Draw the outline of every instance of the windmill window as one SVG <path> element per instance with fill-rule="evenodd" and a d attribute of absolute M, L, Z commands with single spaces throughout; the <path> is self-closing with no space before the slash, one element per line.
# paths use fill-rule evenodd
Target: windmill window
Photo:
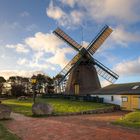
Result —
<path fill-rule="evenodd" d="M 111 101 L 114 101 L 114 96 L 111 96 Z"/>

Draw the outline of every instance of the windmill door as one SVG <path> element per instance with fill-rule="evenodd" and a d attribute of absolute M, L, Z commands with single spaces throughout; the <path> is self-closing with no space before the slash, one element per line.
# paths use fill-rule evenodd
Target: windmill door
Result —
<path fill-rule="evenodd" d="M 79 93 L 79 84 L 75 84 L 74 87 L 75 96 L 76 95 L 80 94 Z"/>

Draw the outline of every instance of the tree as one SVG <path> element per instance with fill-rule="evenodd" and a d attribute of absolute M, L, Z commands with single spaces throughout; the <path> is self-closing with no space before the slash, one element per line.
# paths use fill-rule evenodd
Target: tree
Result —
<path fill-rule="evenodd" d="M 5 78 L 1 76 L 0 77 L 0 95 L 2 93 L 3 83 L 6 82 Z"/>
<path fill-rule="evenodd" d="M 16 76 L 11 76 L 11 78 L 10 76 L 8 80 L 12 82 L 14 82 L 16 80 Z"/>
<path fill-rule="evenodd" d="M 61 93 L 65 91 L 66 81 L 68 80 L 64 79 L 62 79 L 64 80 L 60 82 L 62 83 L 59 83 L 62 78 L 64 78 L 64 75 L 58 74 L 54 77 L 54 84 L 55 88 L 54 86 L 55 90 L 56 93 Z"/>
<path fill-rule="evenodd" d="M 43 89 L 44 84 L 48 83 L 47 82 L 47 77 L 45 75 L 39 74 L 36 76 L 37 84 L 37 88 L 39 92 L 40 95 L 41 92 L 42 87 Z"/>
<path fill-rule="evenodd" d="M 25 87 L 22 85 L 14 85 L 16 84 L 12 85 L 11 92 L 12 95 L 16 97 L 23 96 L 25 95 Z"/>
<path fill-rule="evenodd" d="M 54 93 L 54 82 L 52 78 L 48 76 L 47 77 L 47 85 L 46 89 L 47 93 Z"/>
<path fill-rule="evenodd" d="M 12 82 L 11 83 L 11 85 L 20 85 L 24 86 L 24 88 L 26 91 L 27 93 L 29 90 L 29 78 L 27 78 L 19 76 L 12 76 L 10 77 L 9 77 L 8 81 Z"/>
<path fill-rule="evenodd" d="M 58 74 L 53 78 L 56 79 L 60 79 L 64 77 L 64 75 Z"/>
<path fill-rule="evenodd" d="M 1 76 L 0 77 L 0 83 L 2 83 L 6 82 L 5 78 Z"/>
<path fill-rule="evenodd" d="M 0 95 L 2 93 L 3 83 L 0 83 Z"/>
<path fill-rule="evenodd" d="M 27 93 L 27 95 L 30 91 L 30 85 L 29 87 L 30 83 L 28 82 L 30 82 L 29 78 L 23 77 L 22 76 L 21 83 L 25 88 L 25 93 Z"/>
<path fill-rule="evenodd" d="M 54 92 L 53 79 L 50 77 L 46 75 L 40 74 L 39 73 L 36 77 L 36 79 L 37 85 L 36 83 L 38 93 L 40 94 L 41 93 L 41 89 L 42 89 L 46 90 L 44 91 L 48 93 L 53 93 Z"/>

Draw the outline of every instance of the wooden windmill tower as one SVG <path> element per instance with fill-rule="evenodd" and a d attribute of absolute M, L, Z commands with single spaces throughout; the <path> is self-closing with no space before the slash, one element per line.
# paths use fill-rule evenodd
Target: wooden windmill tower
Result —
<path fill-rule="evenodd" d="M 68 81 L 66 87 L 66 94 L 73 94 L 82 95 L 90 93 L 93 91 L 101 88 L 100 82 L 98 76 L 98 74 L 102 77 L 108 81 L 112 83 L 116 81 L 117 80 L 119 76 L 111 70 L 102 64 L 94 58 L 92 56 L 107 38 L 112 32 L 112 29 L 108 26 L 107 25 L 102 28 L 102 29 L 86 48 L 83 47 L 70 37 L 58 27 L 53 33 L 58 36 L 58 37 L 64 41 L 74 49 L 79 52 L 78 53 L 78 54 L 74 56 L 74 57 L 62 70 L 59 74 L 64 76 L 58 81 L 58 84 L 61 84 L 68 74 Z"/>

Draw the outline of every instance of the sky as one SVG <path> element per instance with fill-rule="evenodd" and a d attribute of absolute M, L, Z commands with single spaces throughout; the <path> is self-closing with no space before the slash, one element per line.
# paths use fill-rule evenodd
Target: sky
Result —
<path fill-rule="evenodd" d="M 140 0 L 0 0 L 0 53 L 1 51 L 0 60 L 0 75 L 6 78 L 13 75 L 30 76 L 34 73 L 43 73 L 52 77 L 59 73 L 64 66 L 72 59 L 77 52 L 72 48 L 56 37 L 52 32 L 58 27 L 59 27 L 80 44 L 87 46 L 90 41 L 94 38 L 104 25 L 109 25 L 113 30 L 112 34 L 109 37 L 93 56 L 95 58 L 119 75 L 119 78 L 116 83 L 140 82 Z M 102 81 L 102 85 L 109 84 L 105 81 Z"/>

